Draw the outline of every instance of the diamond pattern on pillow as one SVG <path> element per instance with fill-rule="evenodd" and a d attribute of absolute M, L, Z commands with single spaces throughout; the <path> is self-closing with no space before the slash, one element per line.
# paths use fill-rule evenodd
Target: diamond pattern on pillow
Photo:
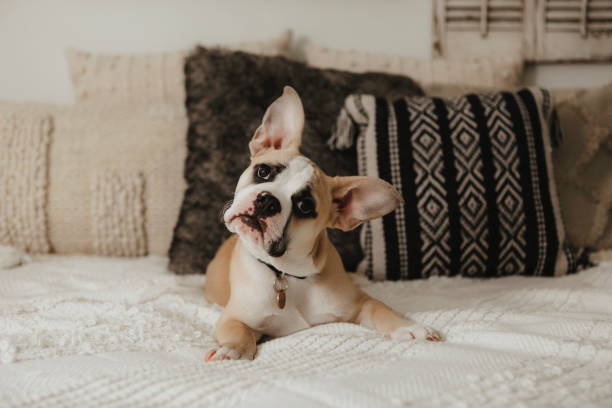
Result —
<path fill-rule="evenodd" d="M 555 116 L 547 91 L 525 88 L 515 93 L 503 92 L 464 95 L 448 100 L 424 97 L 405 97 L 393 100 L 366 95 L 350 95 L 338 122 L 337 129 L 344 129 L 344 134 L 336 133 L 330 141 L 332 146 L 345 148 L 351 145 L 349 139 L 358 127 L 356 140 L 360 174 L 382 178 L 392 183 L 403 195 L 405 202 L 395 212 L 365 224 L 360 237 L 366 258 L 359 267 L 370 277 L 376 279 L 413 279 L 444 276 L 492 277 L 510 275 L 556 276 L 575 272 L 577 267 L 574 254 L 566 244 L 551 160 L 551 139 L 559 139 L 549 131 Z"/>

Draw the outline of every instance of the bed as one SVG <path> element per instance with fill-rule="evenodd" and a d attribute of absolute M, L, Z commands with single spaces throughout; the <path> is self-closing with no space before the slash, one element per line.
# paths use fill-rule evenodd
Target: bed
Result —
<path fill-rule="evenodd" d="M 37 258 L 19 267 L 0 271 L 0 405 L 9 407 L 100 406 L 189 406 L 386 407 L 412 405 L 430 406 L 612 406 L 612 262 L 603 261 L 596 267 L 562 279 L 511 277 L 492 280 L 473 280 L 461 278 L 434 278 L 424 281 L 394 282 L 371 282 L 355 275 L 363 290 L 423 323 L 439 329 L 445 337 L 444 343 L 389 340 L 363 327 L 341 323 L 323 325 L 282 338 L 268 340 L 259 346 L 255 361 L 203 362 L 206 351 L 214 345 L 211 334 L 221 308 L 207 303 L 203 295 L 205 275 L 176 276 L 166 271 L 167 258 L 151 257 L 132 259 L 46 256 Z"/>

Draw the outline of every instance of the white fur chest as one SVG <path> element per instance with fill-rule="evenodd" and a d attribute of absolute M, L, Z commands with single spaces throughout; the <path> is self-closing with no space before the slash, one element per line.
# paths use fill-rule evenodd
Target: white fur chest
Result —
<path fill-rule="evenodd" d="M 275 273 L 265 265 L 256 261 L 249 265 L 248 270 L 242 269 L 232 281 L 231 296 L 227 307 L 231 314 L 258 332 L 273 336 L 284 336 L 316 325 L 346 319 L 346 311 L 342 308 L 343 302 L 326 287 L 317 283 L 317 278 L 312 276 L 302 280 L 287 276 L 288 288 L 286 292 L 286 306 L 281 310 L 277 305 L 274 284 L 276 277 Z"/>

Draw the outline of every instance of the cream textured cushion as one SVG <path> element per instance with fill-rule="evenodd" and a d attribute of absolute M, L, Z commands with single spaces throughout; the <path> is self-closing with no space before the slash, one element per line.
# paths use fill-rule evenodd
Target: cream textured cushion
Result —
<path fill-rule="evenodd" d="M 41 104 L 0 103 L 0 245 L 12 245 L 30 252 L 82 253 L 114 256 L 167 255 L 185 187 L 183 172 L 186 150 L 185 138 L 187 123 L 184 106 L 167 104 L 124 106 L 82 104 L 73 107 Z"/>
<path fill-rule="evenodd" d="M 469 93 L 476 93 L 497 92 L 505 90 L 511 91 L 515 90 L 515 87 L 496 87 L 474 86 L 467 85 L 445 84 L 433 83 L 423 87 L 424 91 L 426 95 L 448 99 L 463 95 Z M 568 99 L 575 97 L 580 90 L 579 89 L 565 88 L 560 89 L 548 89 L 556 105 Z"/>
<path fill-rule="evenodd" d="M 190 52 L 187 50 L 150 54 L 118 55 L 99 54 L 75 50 L 68 50 L 67 55 L 68 65 L 78 102 L 127 103 L 160 103 L 183 104 L 185 98 L 183 64 L 183 59 Z M 279 55 L 288 56 L 292 34 L 288 29 L 277 38 L 267 41 L 242 43 L 227 46 L 228 49 L 273 56 Z"/>
<path fill-rule="evenodd" d="M 577 92 L 571 97 L 556 105 L 564 136 L 564 140 L 560 148 L 555 150 L 553 155 L 561 202 L 567 228 L 568 237 L 572 243 L 600 249 L 612 248 L 612 84 L 602 88 Z"/>
<path fill-rule="evenodd" d="M 137 256 L 149 253 L 163 255 L 167 254 L 185 188 L 183 169 L 186 152 L 185 138 L 187 122 L 183 105 L 168 104 L 120 106 L 82 104 L 74 107 L 56 108 L 54 115 L 54 127 L 50 152 L 49 202 L 48 207 L 50 239 L 57 253 L 81 253 L 122 256 Z"/>
<path fill-rule="evenodd" d="M 515 87 L 521 84 L 524 61 L 522 55 L 518 54 L 505 57 L 479 57 L 462 60 L 437 58 L 431 59 L 423 59 L 365 52 L 333 50 L 311 44 L 306 44 L 304 50 L 305 59 L 307 64 L 317 67 L 344 70 L 355 72 L 365 72 L 370 71 L 406 75 L 425 85 L 434 83 L 443 84 L 459 84 L 486 87 L 498 87 L 502 88 Z"/>
<path fill-rule="evenodd" d="M 34 253 L 44 253 L 50 250 L 47 226 L 48 221 L 46 212 L 49 146 L 52 123 L 51 117 L 46 113 L 38 111 L 37 105 L 0 103 L 0 245 L 10 245 Z"/>

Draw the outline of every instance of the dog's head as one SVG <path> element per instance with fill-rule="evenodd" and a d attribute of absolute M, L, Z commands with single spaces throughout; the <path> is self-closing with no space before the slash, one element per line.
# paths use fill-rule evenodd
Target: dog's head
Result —
<path fill-rule="evenodd" d="M 232 204 L 224 213 L 224 221 L 229 230 L 238 234 L 254 256 L 265 261 L 288 257 L 305 257 L 310 255 L 317 239 L 327 227 L 351 230 L 367 220 L 382 216 L 394 210 L 402 200 L 398 191 L 385 181 L 369 177 L 329 177 L 314 163 L 299 152 L 304 124 L 304 111 L 300 98 L 294 89 L 287 86 L 280 97 L 269 106 L 249 145 L 252 161 L 239 179 Z"/>

